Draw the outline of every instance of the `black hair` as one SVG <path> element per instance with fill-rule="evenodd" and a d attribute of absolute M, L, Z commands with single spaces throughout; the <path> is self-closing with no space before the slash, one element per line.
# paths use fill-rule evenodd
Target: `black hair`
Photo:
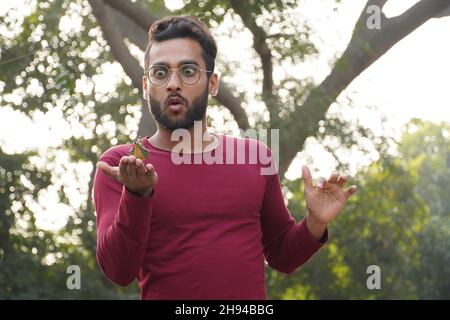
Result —
<path fill-rule="evenodd" d="M 202 55 L 207 70 L 214 72 L 215 62 L 217 51 L 217 45 L 212 35 L 205 24 L 195 17 L 183 15 L 184 16 L 169 16 L 156 21 L 151 26 L 148 33 L 148 42 L 145 53 L 145 70 L 148 70 L 149 66 L 149 53 L 153 42 L 160 42 L 166 40 L 178 38 L 189 38 L 198 42 L 203 50 Z M 207 73 L 208 77 L 213 73 Z"/>

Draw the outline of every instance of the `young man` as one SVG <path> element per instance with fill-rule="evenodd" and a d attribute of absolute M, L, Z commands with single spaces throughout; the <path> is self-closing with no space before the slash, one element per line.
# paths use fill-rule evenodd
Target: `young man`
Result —
<path fill-rule="evenodd" d="M 314 188 L 308 167 L 302 168 L 305 185 L 305 198 L 309 211 L 305 219 L 296 223 L 286 207 L 281 190 L 279 177 L 276 171 L 268 175 L 260 174 L 265 164 L 237 162 L 236 144 L 242 143 L 246 152 L 257 149 L 270 154 L 270 149 L 255 139 L 242 139 L 208 132 L 205 122 L 208 95 L 217 95 L 219 79 L 213 68 L 217 50 L 215 41 L 203 23 L 193 17 L 175 16 L 159 20 L 150 28 L 148 45 L 145 55 L 145 74 L 143 78 L 143 92 L 158 126 L 157 133 L 141 141 L 150 154 L 144 161 L 128 155 L 131 145 L 121 145 L 110 148 L 99 159 L 93 190 L 97 217 L 97 257 L 100 267 L 109 279 L 123 287 L 138 278 L 143 299 L 267 299 L 265 287 L 265 260 L 273 268 L 288 275 L 307 261 L 327 240 L 327 224 L 337 216 L 356 187 L 343 190 L 347 178 L 334 172 L 327 181 L 323 178 Z M 174 163 L 175 150 L 181 143 L 184 156 L 191 158 L 208 156 L 224 160 L 213 163 Z M 190 138 L 179 142 L 172 139 L 175 129 L 185 129 Z M 201 120 L 201 130 L 196 130 L 194 124 Z M 223 159 L 232 157 L 232 165 Z"/>

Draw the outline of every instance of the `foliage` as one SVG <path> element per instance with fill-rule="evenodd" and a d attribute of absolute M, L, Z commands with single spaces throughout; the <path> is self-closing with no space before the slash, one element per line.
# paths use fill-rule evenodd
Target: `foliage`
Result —
<path fill-rule="evenodd" d="M 83 299 L 115 298 L 134 299 L 139 296 L 136 284 L 123 289 L 113 285 L 100 273 L 95 256 L 95 212 L 90 198 L 95 162 L 103 151 L 113 145 L 127 143 L 136 138 L 137 124 L 141 115 L 140 95 L 115 61 L 86 0 L 28 0 L 29 14 L 22 18 L 11 10 L 1 19 L 0 108 L 9 107 L 31 118 L 38 113 L 57 110 L 69 129 L 59 144 L 42 152 L 28 151 L 18 154 L 7 154 L 0 148 L 0 298 Z M 329 115 L 321 124 L 316 139 L 323 144 L 331 137 L 337 139 L 327 146 L 330 153 L 337 144 L 348 150 L 366 138 L 379 148 L 380 160 L 358 173 L 356 179 L 360 190 L 330 230 L 330 243 L 298 272 L 287 277 L 268 269 L 268 290 L 272 298 L 299 299 L 356 298 L 445 298 L 450 296 L 448 283 L 450 259 L 449 200 L 445 193 L 450 179 L 449 169 L 450 159 L 448 136 L 449 128 L 416 121 L 410 124 L 418 129 L 414 134 L 405 134 L 398 148 L 403 158 L 396 159 L 386 155 L 387 137 L 376 137 L 360 124 L 351 124 L 340 116 Z M 247 2 L 251 17 L 267 34 L 268 44 L 274 55 L 274 65 L 280 67 L 285 63 L 300 63 L 319 52 L 310 39 L 310 30 L 306 22 L 283 18 L 296 6 L 298 1 L 282 0 L 273 1 L 254 0 Z M 39 196 L 52 186 L 56 186 L 59 202 L 73 209 L 67 223 L 58 233 L 37 227 L 35 216 L 40 207 Z M 279 99 L 281 119 L 288 119 L 290 114 L 315 86 L 310 78 L 294 79 L 287 73 L 273 88 Z M 196 14 L 212 27 L 216 27 L 223 22 L 226 14 L 232 14 L 233 19 L 239 20 L 228 1 L 185 1 L 185 6 L 175 13 Z M 289 206 L 299 220 L 304 211 L 301 181 L 286 181 L 285 185 L 292 195 Z M 383 291 L 372 292 L 365 287 L 366 269 L 371 263 L 382 267 Z M 67 290 L 67 266 L 76 264 L 82 269 L 82 290 Z M 156 15 L 167 11 L 162 0 L 154 1 L 137 1 Z M 242 66 L 240 62 L 219 59 L 225 75 L 233 75 Z M 255 126 L 268 127 L 265 111 L 249 115 Z M 77 183 L 77 193 L 83 197 L 81 204 L 74 204 L 69 186 Z M 68 170 L 69 164 L 74 166 L 75 181 L 57 173 L 59 169 Z M 262 101 L 261 93 L 251 98 L 244 87 L 238 94 L 247 101 Z M 254 58 L 255 85 L 262 84 L 260 65 Z M 117 70 L 117 82 L 102 78 L 106 70 Z M 83 166 L 89 168 L 88 179 L 79 178 Z M 230 36 L 244 30 L 236 24 L 229 32 Z M 95 84 L 113 83 L 108 87 Z"/>

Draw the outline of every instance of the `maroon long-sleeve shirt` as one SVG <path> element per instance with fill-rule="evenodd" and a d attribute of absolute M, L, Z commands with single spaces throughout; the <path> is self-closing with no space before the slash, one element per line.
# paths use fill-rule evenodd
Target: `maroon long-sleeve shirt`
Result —
<path fill-rule="evenodd" d="M 270 155 L 270 151 L 265 144 L 253 139 L 243 139 L 218 134 L 220 145 L 212 151 L 186 156 L 191 159 L 191 164 L 176 164 L 171 152 L 159 149 L 150 144 L 147 137 L 142 140 L 150 155 L 144 162 L 153 164 L 159 178 L 151 197 L 139 197 L 130 192 L 121 184 L 98 169 L 95 176 L 93 194 L 97 217 L 97 259 L 102 270 L 111 281 L 123 286 L 127 285 L 137 278 L 141 287 L 141 299 L 267 299 L 265 284 L 265 259 L 272 268 L 289 275 L 307 261 L 327 240 L 327 231 L 321 241 L 317 242 L 308 231 L 305 219 L 297 224 L 286 207 L 281 190 L 278 173 L 272 170 L 271 174 L 262 174 L 262 170 L 271 166 L 258 157 L 256 163 L 250 161 L 250 156 L 244 161 L 236 159 L 243 142 L 247 153 L 259 148 Z M 98 159 L 116 167 L 121 157 L 128 154 L 131 144 L 114 146 L 107 151 Z M 197 159 L 202 155 L 224 160 L 210 165 Z"/>

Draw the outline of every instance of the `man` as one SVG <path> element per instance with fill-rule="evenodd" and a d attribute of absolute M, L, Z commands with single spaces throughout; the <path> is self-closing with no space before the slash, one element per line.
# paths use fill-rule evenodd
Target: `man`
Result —
<path fill-rule="evenodd" d="M 277 172 L 262 176 L 261 169 L 266 165 L 259 163 L 239 163 L 236 159 L 239 155 L 230 153 L 239 141 L 247 152 L 256 148 L 270 154 L 268 147 L 254 139 L 241 139 L 208 132 L 205 121 L 208 95 L 217 95 L 219 79 L 213 68 L 217 50 L 216 43 L 204 24 L 195 18 L 186 16 L 175 16 L 159 20 L 150 28 L 148 45 L 145 55 L 145 74 L 143 78 L 143 94 L 158 125 L 157 133 L 142 140 L 142 144 L 149 152 L 149 157 L 143 161 L 129 154 L 131 145 L 121 145 L 110 148 L 100 157 L 94 183 L 94 199 L 97 215 L 97 258 L 101 268 L 108 278 L 119 285 L 126 286 L 137 278 L 140 285 L 142 299 L 267 299 L 265 287 L 265 260 L 272 268 L 289 275 L 309 259 L 327 240 L 327 226 L 338 214 L 356 188 L 343 189 L 346 177 L 333 173 L 327 181 L 323 178 L 314 188 L 308 167 L 302 168 L 305 185 L 305 198 L 309 210 L 306 218 L 297 224 L 285 205 Z M 234 163 L 177 163 L 173 162 L 176 147 L 180 145 L 186 157 L 211 156 L 222 159 L 233 157 Z M 172 137 L 177 129 L 184 129 L 190 138 L 174 142 Z M 201 120 L 200 140 L 193 124 Z"/>

